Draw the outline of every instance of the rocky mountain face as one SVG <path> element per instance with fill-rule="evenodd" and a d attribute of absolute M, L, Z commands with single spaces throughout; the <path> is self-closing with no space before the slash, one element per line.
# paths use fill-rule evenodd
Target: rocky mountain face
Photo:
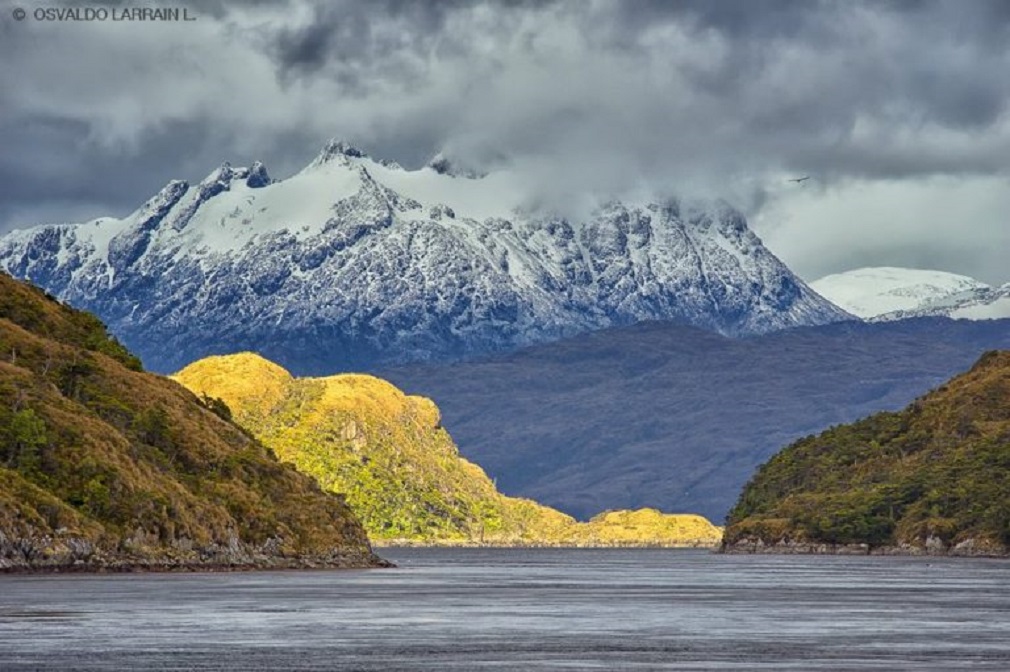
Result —
<path fill-rule="evenodd" d="M 51 569 L 72 570 L 222 568 L 365 567 L 383 564 L 372 552 L 363 529 L 342 498 L 322 492 L 314 481 L 280 462 L 265 448 L 230 421 L 220 404 L 198 398 L 177 383 L 141 370 L 139 361 L 111 338 L 95 316 L 68 308 L 41 292 L 0 273 L 0 485 L 0 571 Z"/>
<path fill-rule="evenodd" d="M 1010 477 L 1010 351 L 986 353 L 967 373 L 957 376 L 897 412 L 882 413 L 802 439 L 782 450 L 766 463 L 746 486 L 729 518 L 725 542 L 729 551 L 836 552 L 898 552 L 918 554 L 1010 555 L 1010 499 L 1006 495 Z"/>
<path fill-rule="evenodd" d="M 392 163 L 376 161 L 344 143 L 330 142 L 310 165 L 290 178 L 274 182 L 260 163 L 245 169 L 224 164 L 197 185 L 175 180 L 129 216 L 19 230 L 0 238 L 0 268 L 29 279 L 71 304 L 95 312 L 152 370 L 173 371 L 203 356 L 253 349 L 297 373 L 330 373 L 400 362 L 449 360 L 503 350 L 644 320 L 671 320 L 731 335 L 749 335 L 852 318 L 811 290 L 763 246 L 739 213 L 722 203 L 607 203 L 581 218 L 554 216 L 525 206 L 516 177 L 506 172 L 483 175 L 457 170 L 442 156 L 423 169 L 408 171 Z"/>
<path fill-rule="evenodd" d="M 874 321 L 887 321 L 929 316 L 944 316 L 959 319 L 995 319 L 1010 318 L 1010 283 L 995 288 L 970 277 L 939 271 L 884 267 L 859 269 L 827 276 L 811 283 L 811 287 L 840 307 L 861 318 Z"/>
<path fill-rule="evenodd" d="M 493 357 L 447 365 L 416 365 L 383 370 L 381 375 L 409 393 L 430 396 L 442 409 L 443 423 L 456 440 L 463 455 L 483 466 L 505 493 L 528 497 L 584 519 L 605 508 L 655 507 L 665 511 L 694 511 L 720 524 L 754 469 L 786 444 L 836 424 L 849 422 L 881 410 L 896 410 L 968 366 L 988 349 L 1010 349 L 1010 320 L 967 321 L 942 318 L 919 318 L 883 323 L 848 323 L 784 330 L 762 336 L 734 339 L 694 328 L 656 323 L 609 329 Z"/>

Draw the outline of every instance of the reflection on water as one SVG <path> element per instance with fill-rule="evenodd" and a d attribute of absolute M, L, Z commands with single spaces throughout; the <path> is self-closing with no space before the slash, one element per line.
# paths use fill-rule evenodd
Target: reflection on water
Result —
<path fill-rule="evenodd" d="M 1010 562 L 994 560 L 857 557 L 724 556 L 685 550 L 403 549 L 382 552 L 401 566 L 391 570 L 193 574 L 0 576 L 0 670 L 70 669 L 221 670 L 659 670 L 1010 670 Z"/>

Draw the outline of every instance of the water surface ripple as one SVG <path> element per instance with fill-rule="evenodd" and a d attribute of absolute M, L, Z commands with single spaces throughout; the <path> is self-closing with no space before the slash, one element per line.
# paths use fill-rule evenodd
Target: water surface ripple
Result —
<path fill-rule="evenodd" d="M 0 670 L 496 670 L 1010 670 L 1010 562 L 994 560 L 877 557 L 727 556 L 684 550 L 400 549 L 381 553 L 401 566 L 394 570 L 179 574 L 0 576 Z"/>

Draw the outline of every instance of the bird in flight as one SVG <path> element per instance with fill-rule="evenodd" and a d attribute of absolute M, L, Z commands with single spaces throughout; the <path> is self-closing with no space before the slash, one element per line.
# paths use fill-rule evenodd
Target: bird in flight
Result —
<path fill-rule="evenodd" d="M 808 176 L 804 176 L 799 178 L 793 178 L 788 180 L 788 181 L 800 184 L 809 179 L 809 174 Z"/>

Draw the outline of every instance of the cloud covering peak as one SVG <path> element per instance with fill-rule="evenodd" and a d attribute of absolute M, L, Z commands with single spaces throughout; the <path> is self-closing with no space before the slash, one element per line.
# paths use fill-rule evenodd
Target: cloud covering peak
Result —
<path fill-rule="evenodd" d="M 878 200 L 882 208 L 900 207 L 896 195 L 916 192 L 915 185 L 953 180 L 956 194 L 1006 182 L 1010 149 L 1010 5 L 1004 2 L 908 1 L 619 2 L 561 0 L 553 2 L 219 2 L 198 7 L 198 22 L 125 25 L 3 20 L 0 44 L 0 141 L 0 227 L 126 211 L 170 179 L 198 175 L 227 158 L 242 166 L 262 157 L 278 178 L 303 167 L 326 137 L 341 136 L 375 156 L 417 168 L 440 151 L 477 172 L 508 167 L 525 177 L 531 198 L 561 208 L 588 197 L 604 199 L 632 193 L 724 196 L 764 223 L 766 236 L 783 236 L 794 196 L 823 204 L 859 198 L 859 190 L 893 184 L 895 198 Z M 842 270 L 831 225 L 789 233 L 810 238 L 809 244 L 786 246 L 799 255 L 826 255 L 808 273 Z M 991 245 L 980 244 L 942 259 L 948 269 L 998 280 Z M 880 221 L 871 217 L 867 224 L 853 223 L 875 254 L 906 254 L 893 241 L 875 238 Z M 969 224 L 969 236 L 991 240 L 1008 222 L 994 209 Z M 919 254 L 888 262 L 914 266 L 930 259 Z M 947 236 L 942 221 L 933 223 L 938 250 Z M 808 173 L 813 178 L 800 188 L 785 179 Z M 986 191 L 999 207 L 1010 205 L 1010 198 Z M 813 208 L 807 214 L 828 221 L 832 212 Z"/>

